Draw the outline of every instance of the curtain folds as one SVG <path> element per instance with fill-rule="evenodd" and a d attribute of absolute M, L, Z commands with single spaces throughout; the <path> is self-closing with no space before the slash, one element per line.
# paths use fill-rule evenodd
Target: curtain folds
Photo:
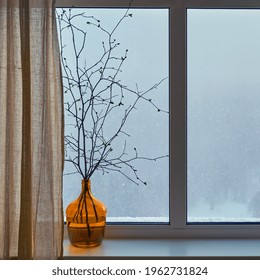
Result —
<path fill-rule="evenodd" d="M 57 259 L 62 258 L 63 228 L 62 190 L 63 154 L 63 101 L 59 49 L 56 27 L 54 4 L 54 0 L 0 0 L 0 160 L 0 259 L 18 258 L 23 259 Z"/>

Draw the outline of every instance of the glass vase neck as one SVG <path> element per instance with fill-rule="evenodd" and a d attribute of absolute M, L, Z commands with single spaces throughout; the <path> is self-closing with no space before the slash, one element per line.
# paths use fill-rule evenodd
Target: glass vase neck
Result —
<path fill-rule="evenodd" d="M 86 191 L 86 190 L 90 191 L 91 189 L 91 180 L 89 179 L 82 179 L 82 191 Z"/>

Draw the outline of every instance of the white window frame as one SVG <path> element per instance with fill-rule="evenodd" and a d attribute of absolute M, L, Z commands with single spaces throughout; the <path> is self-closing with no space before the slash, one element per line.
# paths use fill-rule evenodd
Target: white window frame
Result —
<path fill-rule="evenodd" d="M 186 85 L 187 81 L 186 75 L 187 71 L 186 58 L 186 35 L 187 9 L 260 9 L 260 0 L 133 0 L 131 8 L 165 8 L 169 9 L 169 33 L 170 49 L 169 53 L 170 65 L 170 152 L 170 216 L 170 220 L 169 224 L 153 224 L 149 225 L 141 224 L 116 224 L 112 225 L 108 224 L 106 230 L 106 237 L 115 238 L 222 238 L 260 238 L 260 224 L 187 224 L 186 193 L 187 162 L 186 151 L 187 144 L 186 131 L 187 127 L 186 123 L 187 109 L 186 99 L 187 97 Z M 56 0 L 56 7 L 61 7 L 126 8 L 129 6 L 129 0 Z"/>

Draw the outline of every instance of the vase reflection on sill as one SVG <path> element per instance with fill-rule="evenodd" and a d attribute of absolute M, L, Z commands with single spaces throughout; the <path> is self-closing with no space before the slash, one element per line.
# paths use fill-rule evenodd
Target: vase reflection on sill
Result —
<path fill-rule="evenodd" d="M 94 197 L 91 191 L 91 183 L 90 179 L 82 179 L 82 189 L 80 194 L 78 198 L 68 205 L 66 212 L 66 224 L 67 224 L 69 240 L 73 246 L 86 248 L 87 247 L 93 247 L 98 246 L 102 243 L 104 236 L 106 221 L 106 209 L 105 205 L 101 201 Z"/>

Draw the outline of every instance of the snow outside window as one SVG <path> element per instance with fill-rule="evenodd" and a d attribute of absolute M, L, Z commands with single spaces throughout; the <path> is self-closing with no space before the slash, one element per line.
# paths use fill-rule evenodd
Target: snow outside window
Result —
<path fill-rule="evenodd" d="M 91 94 L 90 87 L 95 85 L 99 78 L 98 66 L 103 68 L 109 46 L 109 35 L 104 30 L 110 32 L 116 27 L 112 40 L 112 46 L 118 45 L 113 49 L 113 56 L 118 58 L 109 60 L 104 77 L 108 79 L 113 74 L 127 52 L 127 57 L 116 78 L 120 83 L 141 94 L 153 87 L 155 87 L 137 103 L 128 118 L 122 132 L 112 144 L 113 151 L 109 157 L 119 158 L 124 150 L 125 155 L 124 159 L 135 157 L 136 151 L 138 151 L 138 157 L 151 159 L 153 160 L 139 159 L 130 163 L 138 173 L 136 177 L 131 168 L 124 166 L 115 172 L 113 165 L 106 169 L 96 171 L 91 178 L 93 194 L 106 204 L 108 211 L 107 222 L 152 222 L 169 223 L 169 217 L 169 61 L 169 20 L 168 9 L 130 9 L 127 17 L 120 21 L 128 9 L 81 8 L 57 9 L 57 15 L 61 16 L 64 11 L 70 16 L 73 29 L 64 15 L 61 30 L 58 22 L 58 29 L 62 31 L 63 71 L 71 72 L 71 80 L 64 79 L 65 135 L 75 135 L 75 125 L 70 113 L 66 110 L 73 102 L 70 90 L 74 91 L 77 87 L 73 77 L 77 80 L 77 67 L 74 46 L 78 51 L 82 48 L 83 36 L 79 29 L 86 32 L 85 44 L 79 56 L 78 62 L 80 69 L 90 69 L 85 76 L 86 96 Z M 102 128 L 104 139 L 108 140 L 121 124 L 126 109 L 134 103 L 136 95 L 124 89 L 123 100 L 119 87 L 115 84 L 112 95 L 119 96 L 113 102 L 121 102 L 121 106 L 113 110 Z M 72 200 L 77 198 L 81 189 L 81 174 L 71 174 L 76 171 L 71 163 L 66 162 L 64 174 L 64 210 Z M 66 158 L 71 158 L 75 156 L 72 149 L 66 148 Z M 101 104 L 96 105 L 97 114 L 103 114 Z M 90 126 L 96 125 L 91 121 L 92 116 L 88 115 L 86 119 Z M 102 95 L 104 99 L 109 97 L 110 91 L 106 90 Z M 69 89 L 69 83 L 75 83 L 75 87 Z M 102 85 L 94 92 L 103 91 Z M 92 144 L 89 140 L 89 150 Z M 103 56 L 102 62 L 98 60 Z M 93 128 L 86 125 L 87 129 Z M 96 66 L 92 67 L 98 61 Z"/>
<path fill-rule="evenodd" d="M 188 178 L 187 182 L 188 200 L 188 222 L 260 222 L 260 216 L 260 77 L 260 10 L 230 9 L 192 9 L 188 11 L 187 22 L 188 80 L 187 84 L 188 106 L 187 138 L 188 144 Z"/>

